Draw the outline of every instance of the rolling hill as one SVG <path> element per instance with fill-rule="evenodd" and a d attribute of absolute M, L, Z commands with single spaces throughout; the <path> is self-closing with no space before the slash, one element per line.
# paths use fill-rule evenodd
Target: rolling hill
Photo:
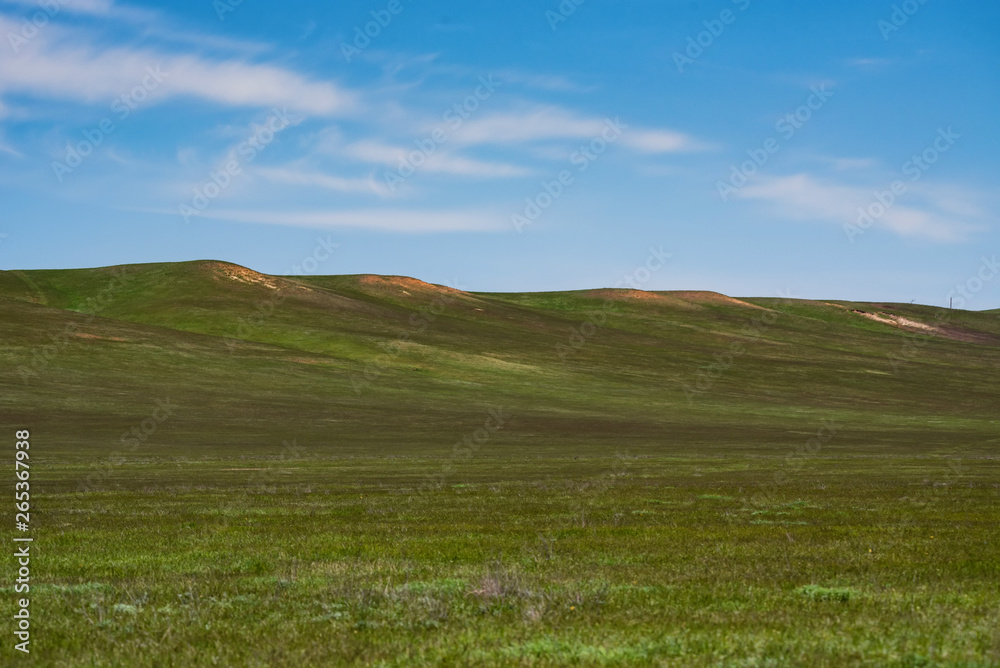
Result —
<path fill-rule="evenodd" d="M 469 293 L 404 277 L 367 275 L 287 277 L 266 275 L 225 262 L 202 261 L 71 270 L 0 272 L 0 371 L 3 411 L 14 423 L 30 425 L 66 456 L 91 457 L 117 446 L 123 435 L 167 400 L 177 408 L 139 452 L 176 456 L 275 452 L 290 437 L 328 455 L 448 453 L 455 441 L 481 425 L 488 410 L 502 410 L 510 421 L 490 441 L 496 452 L 521 454 L 599 453 L 624 447 L 635 453 L 776 453 L 799 444 L 828 420 L 841 426 L 828 451 L 856 455 L 890 450 L 929 454 L 960 443 L 969 453 L 996 450 L 1000 391 L 992 381 L 1000 367 L 1000 314 L 911 305 L 730 297 L 706 291 L 651 292 L 603 289 L 525 294 Z"/>

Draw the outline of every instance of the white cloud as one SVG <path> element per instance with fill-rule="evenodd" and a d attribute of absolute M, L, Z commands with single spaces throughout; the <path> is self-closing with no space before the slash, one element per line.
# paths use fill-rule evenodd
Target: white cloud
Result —
<path fill-rule="evenodd" d="M 707 150 L 707 146 L 682 133 L 664 130 L 644 130 L 632 131 L 626 130 L 621 137 L 622 143 L 638 151 L 645 153 L 662 153 L 685 152 Z"/>
<path fill-rule="evenodd" d="M 501 145 L 557 140 L 589 140 L 600 136 L 615 119 L 588 117 L 582 117 L 557 107 L 544 107 L 521 112 L 496 113 L 466 121 L 454 134 L 454 141 L 459 144 L 472 145 L 492 144 Z M 671 130 L 635 128 L 629 126 L 626 119 L 622 119 L 626 124 L 619 140 L 625 146 L 644 153 L 660 153 L 704 150 L 708 147 L 685 134 Z"/>
<path fill-rule="evenodd" d="M 792 219 L 824 221 L 845 225 L 858 224 L 859 207 L 867 209 L 876 201 L 874 193 L 888 191 L 888 182 L 876 188 L 852 186 L 816 179 L 806 173 L 782 177 L 763 177 L 737 191 L 737 197 L 765 201 L 777 215 Z M 883 227 L 901 236 L 922 238 L 934 241 L 951 242 L 964 240 L 971 232 L 983 229 L 981 210 L 972 203 L 978 196 L 964 189 L 907 183 L 907 191 L 897 196 L 891 206 L 886 207 L 883 214 L 874 218 L 876 227 Z"/>
<path fill-rule="evenodd" d="M 505 163 L 493 162 L 478 160 L 444 152 L 438 152 L 428 158 L 426 162 L 420 169 L 429 172 L 478 177 L 506 178 L 524 176 L 534 173 L 531 169 Z"/>
<path fill-rule="evenodd" d="M 484 161 L 462 156 L 438 146 L 433 154 L 427 156 L 419 152 L 424 158 L 416 171 L 478 177 L 492 177 L 501 178 L 523 176 L 533 173 L 529 169 L 505 163 Z M 409 159 L 408 154 L 414 152 L 416 148 L 409 149 L 374 141 L 361 141 L 344 146 L 341 150 L 342 154 L 364 162 L 394 167 Z M 410 161 L 414 166 L 416 161 Z"/>
<path fill-rule="evenodd" d="M 256 174 L 272 182 L 289 185 L 310 186 L 341 192 L 366 192 L 386 197 L 390 194 L 386 185 L 377 181 L 373 178 L 348 178 L 312 171 L 304 171 L 294 168 L 259 168 L 255 170 Z"/>
<path fill-rule="evenodd" d="M 301 112 L 324 115 L 346 111 L 355 103 L 354 95 L 329 82 L 313 81 L 285 68 L 236 60 L 214 60 L 195 55 L 172 53 L 150 48 L 140 49 L 126 47 L 110 48 L 95 46 L 78 31 L 66 31 L 50 26 L 21 46 L 17 56 L 0 58 L 0 94 L 8 92 L 31 93 L 42 97 L 108 104 L 115 98 L 146 82 L 152 82 L 150 71 L 163 73 L 162 79 L 149 94 L 149 100 L 178 96 L 191 96 L 230 106 L 285 106 Z M 0 34 L 19 31 L 20 26 L 0 15 Z"/>
<path fill-rule="evenodd" d="M 200 217 L 236 222 L 318 228 L 335 228 L 348 227 L 407 233 L 425 233 L 487 231 L 506 229 L 503 217 L 478 211 L 430 211 L 387 209 L 369 209 L 354 211 L 309 211 L 209 210 L 201 214 Z"/>
<path fill-rule="evenodd" d="M 737 194 L 743 198 L 763 200 L 772 203 L 781 214 L 787 217 L 802 220 L 816 219 L 833 220 L 842 220 L 849 217 L 856 208 L 864 203 L 865 194 L 857 189 L 830 183 L 821 183 L 805 173 L 783 177 L 763 177 L 739 190 Z"/>
<path fill-rule="evenodd" d="M 548 107 L 524 113 L 496 113 L 466 121 L 454 134 L 455 142 L 467 144 L 496 144 L 534 141 L 539 140 L 588 138 L 599 135 L 605 126 L 605 121 L 601 119 L 581 118 L 555 107 Z"/>
<path fill-rule="evenodd" d="M 128 25 L 134 37 L 143 38 L 150 37 L 170 42 L 193 44 L 200 47 L 247 53 L 260 53 L 271 49 L 270 45 L 264 43 L 174 29 L 170 17 L 155 9 L 116 3 L 111 0 L 49 0 L 44 3 L 40 0 L 0 0 L 0 5 L 7 5 L 25 9 L 19 13 L 30 18 L 41 12 L 49 16 L 50 22 L 54 22 L 63 13 L 94 17 L 102 21 L 115 21 Z M 47 24 L 40 29 L 49 30 Z"/>

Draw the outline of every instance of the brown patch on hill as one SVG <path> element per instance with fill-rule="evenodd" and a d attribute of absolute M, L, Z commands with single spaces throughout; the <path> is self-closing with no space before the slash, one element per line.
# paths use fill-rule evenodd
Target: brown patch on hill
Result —
<path fill-rule="evenodd" d="M 711 304 L 743 307 L 764 310 L 771 310 L 764 307 L 741 300 L 719 293 L 711 291 L 672 291 L 665 294 L 671 295 L 690 302 L 700 304 Z"/>
<path fill-rule="evenodd" d="M 451 287 L 429 283 L 409 277 L 401 276 L 393 276 L 371 275 L 366 274 L 358 277 L 357 284 L 366 293 L 380 295 L 410 297 L 416 296 L 425 297 L 436 297 L 441 296 L 453 298 L 459 297 L 463 298 L 474 299 L 469 293 Z"/>
<path fill-rule="evenodd" d="M 271 299 L 275 305 L 285 300 L 318 307 L 332 311 L 343 311 L 361 312 L 377 316 L 380 312 L 377 307 L 362 300 L 338 294 L 334 291 L 309 285 L 296 279 L 263 274 L 239 265 L 218 261 L 204 261 L 199 264 L 216 281 L 234 286 L 256 286 L 268 290 L 271 294 L 264 300 Z"/>
<path fill-rule="evenodd" d="M 250 285 L 260 285 L 276 291 L 281 284 L 282 280 L 235 264 L 213 261 L 207 261 L 204 266 L 211 271 L 217 280 L 229 280 Z"/>
<path fill-rule="evenodd" d="M 606 288 L 583 291 L 583 296 L 603 299 L 620 300 L 631 300 L 661 302 L 671 302 L 675 300 L 670 300 L 657 293 L 635 289 L 629 289 Z"/>
<path fill-rule="evenodd" d="M 701 309 L 708 305 L 717 305 L 738 306 L 766 310 L 762 307 L 715 292 L 705 291 L 646 291 L 634 289 L 616 289 L 607 288 L 585 291 L 584 296 L 604 299 L 619 300 L 642 301 L 665 306 L 690 309 Z"/>
<path fill-rule="evenodd" d="M 281 277 L 264 274 L 236 264 L 216 261 L 207 261 L 202 264 L 217 281 L 229 281 L 240 284 L 252 286 L 260 286 L 275 292 L 278 296 L 289 297 L 293 296 L 298 299 L 328 305 L 332 301 L 338 306 L 359 306 L 356 301 L 324 290 L 320 290 L 292 278 Z"/>
<path fill-rule="evenodd" d="M 433 284 L 410 277 L 400 276 L 362 275 L 358 279 L 359 285 L 371 288 L 394 291 L 398 290 L 424 292 L 442 292 L 454 294 L 467 294 L 460 290 L 441 285 Z"/>
<path fill-rule="evenodd" d="M 829 304 L 848 310 L 852 313 L 871 320 L 911 332 L 921 334 L 928 338 L 941 338 L 971 343 L 990 344 L 1000 343 L 1000 337 L 989 333 L 970 330 L 953 325 L 941 324 L 929 324 L 882 311 L 872 312 L 856 309 L 849 309 L 844 306 L 836 304 Z"/>

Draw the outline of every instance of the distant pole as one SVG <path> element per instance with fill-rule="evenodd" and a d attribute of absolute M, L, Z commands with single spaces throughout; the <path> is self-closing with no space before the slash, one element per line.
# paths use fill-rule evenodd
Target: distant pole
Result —
<path fill-rule="evenodd" d="M 950 297 L 949 302 L 949 309 L 952 309 L 953 299 L 953 297 Z"/>

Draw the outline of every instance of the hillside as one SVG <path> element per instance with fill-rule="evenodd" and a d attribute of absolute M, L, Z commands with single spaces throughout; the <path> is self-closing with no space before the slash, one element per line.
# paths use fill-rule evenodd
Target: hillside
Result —
<path fill-rule="evenodd" d="M 160 398 L 176 405 L 175 414 L 143 444 L 143 453 L 175 456 L 273 452 L 289 437 L 329 455 L 447 453 L 455 442 L 481 425 L 488 409 L 500 407 L 511 419 L 491 440 L 489 449 L 517 454 L 599 453 L 624 447 L 635 453 L 779 452 L 800 444 L 829 419 L 842 426 L 828 453 L 875 454 L 889 449 L 928 454 L 959 443 L 967 452 L 996 451 L 1000 391 L 992 381 L 1000 367 L 1000 312 L 951 311 L 927 306 L 728 297 L 711 292 L 649 292 L 605 289 L 525 294 L 467 293 L 405 277 L 367 276 L 272 277 L 224 262 L 205 261 L 92 269 L 0 272 L 1 408 L 15 423 L 33 425 L 65 454 L 88 457 L 118 445 L 121 435 L 150 415 Z"/>

